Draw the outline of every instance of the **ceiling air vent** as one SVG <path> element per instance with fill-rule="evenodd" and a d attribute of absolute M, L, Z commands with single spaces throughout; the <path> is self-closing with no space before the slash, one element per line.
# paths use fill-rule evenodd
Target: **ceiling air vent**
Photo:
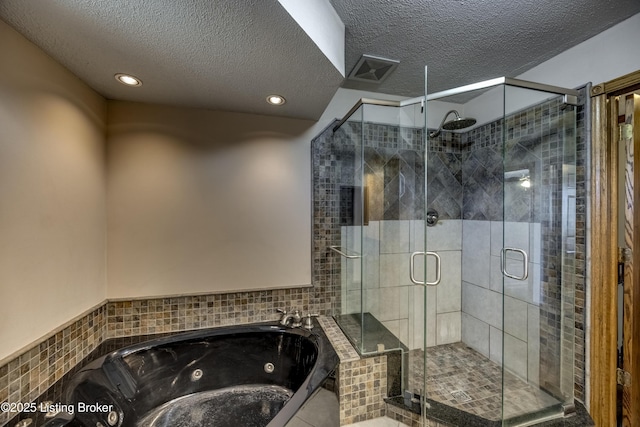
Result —
<path fill-rule="evenodd" d="M 362 56 L 347 78 L 351 80 L 362 81 L 372 83 L 382 83 L 392 71 L 396 68 L 399 63 L 399 61 L 369 55 L 362 55 Z"/>

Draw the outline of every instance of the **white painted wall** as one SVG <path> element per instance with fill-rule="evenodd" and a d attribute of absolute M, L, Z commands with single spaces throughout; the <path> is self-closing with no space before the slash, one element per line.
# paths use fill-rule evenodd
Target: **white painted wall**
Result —
<path fill-rule="evenodd" d="M 307 0 L 303 2 L 296 0 L 277 0 L 314 42 L 323 53 L 343 76 L 345 76 L 345 28 L 344 24 L 331 4 L 328 0 Z"/>
<path fill-rule="evenodd" d="M 580 87 L 589 82 L 597 84 L 613 79 L 640 69 L 640 14 L 636 14 L 630 18 L 578 45 L 516 77 L 523 79 L 570 88 Z"/>
<path fill-rule="evenodd" d="M 108 298 L 141 297 L 304 286 L 311 283 L 310 169 L 309 144 L 301 136 L 313 125 L 313 121 L 226 112 L 179 108 L 124 102 L 110 102 L 107 157 L 108 219 Z"/>
<path fill-rule="evenodd" d="M 539 65 L 516 77 L 525 80 L 568 88 L 582 87 L 589 82 L 597 84 L 613 79 L 640 69 L 640 13 Z M 503 110 L 509 113 L 544 100 L 546 96 L 541 96 L 539 92 L 508 88 L 504 98 L 502 89 L 491 90 L 465 104 L 464 108 L 465 114 L 478 119 L 478 124 L 490 122 L 502 117 Z M 507 100 L 506 105 L 502 99 Z"/>
<path fill-rule="evenodd" d="M 86 310 L 103 301 L 106 293 L 105 270 L 105 209 L 104 134 L 107 102 L 64 68 L 0 20 L 0 360 L 35 341 Z"/>
<path fill-rule="evenodd" d="M 398 125 L 410 127 L 424 127 L 424 116 L 419 103 L 414 105 L 396 108 L 392 107 L 365 105 L 362 111 L 352 116 L 352 120 L 361 120 L 363 116 L 365 121 L 385 124 Z M 331 121 L 337 118 L 342 119 L 351 108 L 362 98 L 381 100 L 401 101 L 408 98 L 399 96 L 366 91 L 340 88 L 330 102 L 318 122 L 320 126 L 314 128 L 317 134 Z M 462 113 L 464 106 L 457 103 L 432 101 L 427 104 L 427 124 L 429 129 L 437 128 L 447 111 L 455 109 Z"/>
<path fill-rule="evenodd" d="M 109 101 L 108 164 L 108 298 L 123 298 L 303 286 L 311 284 L 310 141 L 335 119 L 344 115 L 362 97 L 399 100 L 404 98 L 340 88 L 318 122 L 236 113 L 179 108 L 124 102 Z M 369 107 L 366 111 L 366 120 L 399 122 L 401 109 Z M 407 115 L 403 124 L 415 120 Z"/>

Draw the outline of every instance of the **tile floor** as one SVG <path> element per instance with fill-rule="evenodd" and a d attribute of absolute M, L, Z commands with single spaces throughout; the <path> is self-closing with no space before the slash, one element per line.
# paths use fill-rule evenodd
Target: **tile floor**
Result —
<path fill-rule="evenodd" d="M 339 404 L 335 394 L 325 389 L 321 389 L 318 393 L 313 396 L 298 412 L 295 417 L 286 424 L 286 427 L 340 427 L 340 417 Z"/>
<path fill-rule="evenodd" d="M 294 418 L 285 427 L 340 427 L 338 402 L 335 394 L 322 388 L 311 400 L 307 402 Z M 409 427 L 404 424 L 387 417 L 379 418 L 347 425 L 342 427 Z"/>
<path fill-rule="evenodd" d="M 387 417 L 378 418 L 366 421 L 348 425 L 342 427 L 409 427 L 404 424 Z"/>
<path fill-rule="evenodd" d="M 450 344 L 427 348 L 427 397 L 447 405 L 489 420 L 500 420 L 502 416 L 503 377 L 501 367 L 462 343 Z M 557 405 L 561 402 L 533 385 L 529 384 L 511 373 L 505 371 L 504 384 L 504 416 L 509 418 Z M 423 350 L 413 350 L 408 353 L 411 372 L 418 373 L 409 379 L 410 390 L 421 390 L 423 386 Z"/>

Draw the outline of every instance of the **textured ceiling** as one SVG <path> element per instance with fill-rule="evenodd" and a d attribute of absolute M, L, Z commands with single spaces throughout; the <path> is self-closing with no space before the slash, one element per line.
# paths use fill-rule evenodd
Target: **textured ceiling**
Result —
<path fill-rule="evenodd" d="M 428 66 L 428 89 L 431 93 L 501 76 L 514 77 L 618 23 L 640 12 L 640 0 L 433 0 L 377 0 L 373 1 L 351 0 L 330 0 L 346 27 L 345 67 L 348 74 L 363 53 L 399 60 L 401 65 L 379 86 L 347 80 L 342 87 L 370 90 L 407 96 L 418 96 L 424 93 L 424 65 Z"/>
<path fill-rule="evenodd" d="M 381 85 L 343 80 L 342 76 L 276 0 L 151 0 L 142 2 L 126 0 L 0 0 L 0 17 L 69 69 L 106 98 L 317 119 L 339 86 L 406 96 L 417 96 L 423 94 L 424 66 L 429 65 L 429 91 L 433 92 L 498 76 L 515 76 L 639 12 L 640 0 L 429 0 L 331 0 L 346 27 L 346 75 L 363 53 L 400 60 L 399 66 Z M 127 88 L 116 82 L 112 75 L 119 72 L 127 72 L 142 78 L 145 84 L 139 88 Z M 263 99 L 273 92 L 287 97 L 287 104 L 280 108 L 267 105 Z"/>
<path fill-rule="evenodd" d="M 106 98 L 306 118 L 318 118 L 343 80 L 341 74 L 276 0 L 194 0 L 190 1 L 160 0 L 0 0 L 0 18 L 7 22 Z M 143 87 L 127 88 L 115 81 L 114 73 L 132 73 L 143 80 Z M 284 95 L 288 103 L 276 108 L 266 103 L 265 98 L 272 93 Z"/>

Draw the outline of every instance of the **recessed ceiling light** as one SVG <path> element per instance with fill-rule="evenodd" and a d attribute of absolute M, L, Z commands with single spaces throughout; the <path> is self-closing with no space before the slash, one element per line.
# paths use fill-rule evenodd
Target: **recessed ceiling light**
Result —
<path fill-rule="evenodd" d="M 266 99 L 269 104 L 276 105 L 282 105 L 286 103 L 286 99 L 283 97 L 279 95 L 269 95 Z"/>
<path fill-rule="evenodd" d="M 125 85 L 134 87 L 142 85 L 142 81 L 138 78 L 134 76 L 128 74 L 118 73 L 119 74 L 115 74 L 115 79 L 119 82 Z"/>

